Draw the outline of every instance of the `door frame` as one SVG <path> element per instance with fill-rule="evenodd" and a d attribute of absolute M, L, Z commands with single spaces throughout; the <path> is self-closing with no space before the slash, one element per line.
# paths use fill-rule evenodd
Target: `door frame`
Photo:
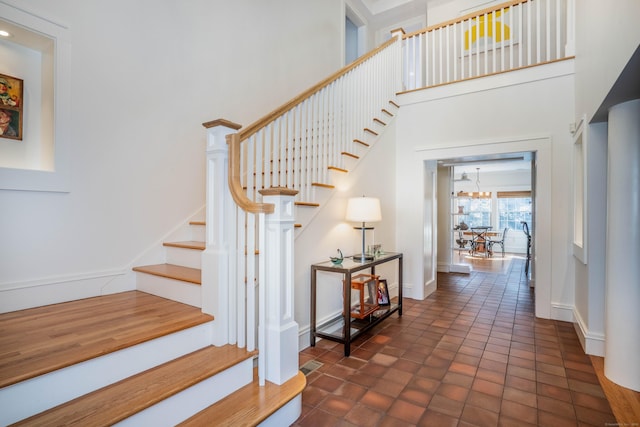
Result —
<path fill-rule="evenodd" d="M 534 200 L 536 212 L 531 229 L 535 230 L 532 243 L 531 285 L 535 287 L 535 313 L 537 317 L 546 318 L 552 318 L 551 287 L 551 269 L 552 265 L 551 252 L 551 227 L 552 223 L 551 196 L 552 180 L 551 138 L 548 134 L 538 136 L 527 136 L 499 139 L 487 141 L 462 141 L 416 148 L 416 153 L 420 155 L 423 167 L 423 187 L 426 177 L 427 169 L 424 165 L 426 161 L 467 156 L 476 156 L 515 153 L 522 152 L 534 152 L 536 164 L 532 171 L 535 175 L 535 189 Z M 429 273 L 425 271 L 426 265 L 421 258 L 424 274 L 422 283 L 426 284 Z M 423 228 L 430 226 L 424 221 Z M 428 242 L 424 242 L 425 250 Z M 422 193 L 426 195 L 424 187 Z M 432 235 L 437 236 L 433 230 Z M 437 204 L 437 199 L 432 201 Z M 428 205 L 425 200 L 424 206 Z M 432 267 L 437 268 L 437 264 Z"/>

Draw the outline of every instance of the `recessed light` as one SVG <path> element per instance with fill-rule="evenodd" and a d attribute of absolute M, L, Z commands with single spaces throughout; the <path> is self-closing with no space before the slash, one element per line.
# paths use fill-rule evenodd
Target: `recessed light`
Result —
<path fill-rule="evenodd" d="M 0 36 L 5 37 L 9 37 L 12 35 L 9 32 L 4 30 L 0 30 Z"/>

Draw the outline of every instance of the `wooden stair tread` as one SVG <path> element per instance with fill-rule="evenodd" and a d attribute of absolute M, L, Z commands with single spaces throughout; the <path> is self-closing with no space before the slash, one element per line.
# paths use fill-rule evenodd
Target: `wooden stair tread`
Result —
<path fill-rule="evenodd" d="M 192 225 L 199 225 L 203 226 L 206 225 L 205 221 L 190 221 L 189 224 Z"/>
<path fill-rule="evenodd" d="M 18 422 L 16 425 L 42 426 L 63 425 L 101 426 L 115 424 L 173 395 L 234 365 L 254 356 L 256 352 L 248 352 L 231 344 L 220 347 L 209 346 L 110 385 Z"/>
<path fill-rule="evenodd" d="M 131 291 L 115 294 L 0 314 L 0 387 L 4 387 L 141 343 L 211 321 L 214 317 L 202 313 L 201 309 L 138 291 Z"/>
<path fill-rule="evenodd" d="M 208 426 L 255 426 L 262 422 L 275 412 L 302 392 L 306 385 L 306 378 L 302 372 L 280 386 L 267 381 L 264 387 L 259 386 L 254 373 L 254 382 L 240 389 L 234 393 L 191 417 L 178 425 L 185 427 Z"/>
<path fill-rule="evenodd" d="M 134 266 L 133 271 L 145 273 L 172 279 L 188 282 L 200 285 L 201 283 L 201 270 L 172 264 L 157 264 L 155 265 L 151 265 L 135 267 Z"/>
<path fill-rule="evenodd" d="M 353 141 L 356 143 L 360 144 L 366 147 L 368 147 L 371 145 L 359 139 L 354 139 Z"/>
<path fill-rule="evenodd" d="M 167 242 L 163 243 L 164 246 L 180 248 L 199 250 L 204 250 L 206 246 L 205 242 L 199 241 L 182 241 L 178 242 Z"/>
<path fill-rule="evenodd" d="M 312 184 L 310 185 L 314 186 L 319 187 L 332 189 L 336 187 L 335 186 L 330 184 L 320 183 L 316 182 L 312 182 Z"/>
<path fill-rule="evenodd" d="M 319 207 L 320 205 L 319 203 L 311 202 L 306 202 L 298 201 L 293 203 L 297 206 L 314 207 Z"/>
<path fill-rule="evenodd" d="M 348 170 L 341 168 L 333 166 L 328 166 L 327 168 L 328 170 L 332 170 L 340 172 L 347 173 L 348 171 Z"/>

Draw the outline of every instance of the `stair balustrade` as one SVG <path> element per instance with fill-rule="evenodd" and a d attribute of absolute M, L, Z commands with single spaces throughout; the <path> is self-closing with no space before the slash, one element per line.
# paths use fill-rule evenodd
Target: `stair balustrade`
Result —
<path fill-rule="evenodd" d="M 401 87 L 401 52 L 399 38 L 394 38 L 282 106 L 255 123 L 240 130 L 241 126 L 222 119 L 203 124 L 207 129 L 207 172 L 206 245 L 202 262 L 203 311 L 213 315 L 216 319 L 214 343 L 219 346 L 228 343 L 259 350 L 258 373 L 262 385 L 265 380 L 281 384 L 297 373 L 298 328 L 293 318 L 293 263 L 282 260 L 293 260 L 294 196 L 300 201 L 313 202 L 313 186 L 329 184 L 331 169 L 345 170 L 345 153 L 355 153 L 357 145 L 367 138 L 367 130 L 389 105 Z"/>
<path fill-rule="evenodd" d="M 571 57 L 574 53 L 574 14 L 575 0 L 514 0 L 411 33 L 403 36 L 403 91 L 410 91 L 503 72 L 551 62 Z"/>

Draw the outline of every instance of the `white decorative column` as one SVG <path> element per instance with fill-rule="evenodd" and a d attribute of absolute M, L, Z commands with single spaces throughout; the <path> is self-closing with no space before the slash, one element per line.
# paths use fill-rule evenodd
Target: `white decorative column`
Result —
<path fill-rule="evenodd" d="M 265 376 L 267 380 L 277 384 L 282 384 L 297 374 L 298 370 L 298 325 L 294 319 L 294 199 L 297 191 L 284 188 L 272 188 L 259 191 L 263 196 L 263 202 L 275 205 L 275 213 L 266 215 L 266 229 L 263 235 L 265 240 L 265 283 L 260 285 L 264 287 L 264 297 L 265 341 L 264 348 L 260 348 L 260 357 L 265 359 Z"/>
<path fill-rule="evenodd" d="M 640 391 L 640 364 L 638 358 L 640 354 L 640 98 L 614 106 L 609 110 L 608 133 L 608 180 L 607 240 L 605 318 L 605 375 L 613 382 L 636 391 Z"/>
<path fill-rule="evenodd" d="M 230 342 L 230 332 L 231 315 L 229 308 L 233 306 L 230 275 L 230 256 L 234 255 L 232 236 L 236 229 L 234 212 L 235 206 L 229 189 L 228 180 L 229 157 L 226 136 L 240 129 L 240 125 L 221 119 L 202 124 L 207 128 L 206 165 L 206 246 L 202 256 L 201 276 L 202 284 L 202 312 L 215 316 L 213 339 L 212 344 L 220 346 Z"/>

